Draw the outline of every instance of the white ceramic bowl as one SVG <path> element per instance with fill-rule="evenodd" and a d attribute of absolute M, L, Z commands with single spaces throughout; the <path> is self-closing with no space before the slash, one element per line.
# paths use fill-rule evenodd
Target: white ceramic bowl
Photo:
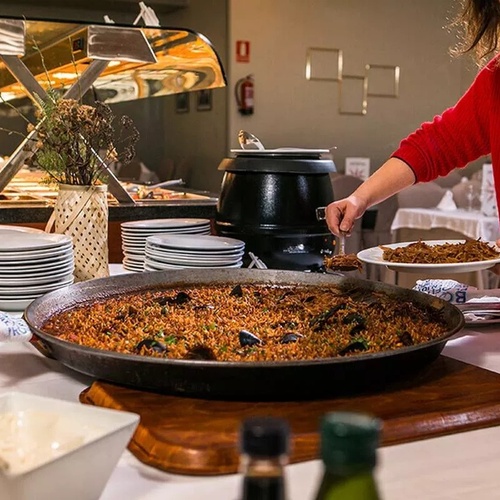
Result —
<path fill-rule="evenodd" d="M 95 500 L 99 498 L 114 468 L 138 424 L 139 416 L 135 414 L 16 392 L 0 394 L 0 499 L 5 500 L 54 500 L 60 498 L 75 500 Z"/>

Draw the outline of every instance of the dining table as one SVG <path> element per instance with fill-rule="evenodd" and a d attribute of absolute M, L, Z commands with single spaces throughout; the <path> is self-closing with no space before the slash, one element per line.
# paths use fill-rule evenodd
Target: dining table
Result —
<path fill-rule="evenodd" d="M 382 498 L 386 500 L 461 499 L 497 499 L 500 495 L 500 449 L 500 425 L 467 431 L 400 444 L 380 447 L 378 451 L 378 463 L 376 474 Z M 191 500 L 202 496 L 206 500 L 237 500 L 241 491 L 242 477 L 239 473 L 215 476 L 196 476 L 168 473 L 145 464 L 125 449 L 99 500 Z M 29 342 L 0 342 L 0 392 L 19 391 L 75 402 L 79 402 L 79 395 L 93 383 L 92 379 L 65 367 L 55 360 L 45 357 Z M 442 355 L 500 374 L 500 323 L 478 326 L 468 325 L 456 334 L 446 343 Z M 322 473 L 322 464 L 318 459 L 287 465 L 285 469 L 288 500 L 302 500 L 313 499 Z M 119 264 L 113 264 L 112 275 L 125 272 Z M 464 390 L 463 399 L 471 396 Z M 20 316 L 23 312 L 13 313 Z"/>
<path fill-rule="evenodd" d="M 456 209 L 452 210 L 443 210 L 436 208 L 426 208 L 414 207 L 412 208 L 401 208 L 397 210 L 391 225 L 391 231 L 394 233 L 402 229 L 416 229 L 420 230 L 443 229 L 453 231 L 464 237 L 486 241 L 495 241 L 500 239 L 500 227 L 498 217 L 484 215 L 481 211 L 477 210 Z"/>

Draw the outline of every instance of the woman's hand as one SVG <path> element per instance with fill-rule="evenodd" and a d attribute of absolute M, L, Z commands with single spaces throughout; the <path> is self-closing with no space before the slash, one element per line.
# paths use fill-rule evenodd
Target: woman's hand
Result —
<path fill-rule="evenodd" d="M 412 169 L 404 162 L 394 157 L 388 160 L 349 196 L 345 198 L 331 203 L 326 209 L 326 221 L 330 231 L 338 237 L 340 233 L 349 234 L 352 230 L 354 222 L 363 215 L 367 208 L 376 204 L 395 194 L 406 187 L 412 185 L 415 181 L 415 176 Z"/>
<path fill-rule="evenodd" d="M 360 198 L 353 194 L 346 198 L 333 202 L 326 207 L 326 221 L 330 231 L 338 237 L 341 233 L 346 234 L 350 234 L 352 230 L 355 220 L 362 217 L 367 208 L 367 203 Z"/>

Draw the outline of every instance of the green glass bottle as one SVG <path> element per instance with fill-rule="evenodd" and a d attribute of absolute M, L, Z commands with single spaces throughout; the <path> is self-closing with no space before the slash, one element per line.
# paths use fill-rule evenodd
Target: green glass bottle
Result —
<path fill-rule="evenodd" d="M 381 421 L 369 415 L 347 412 L 333 412 L 325 415 L 321 424 L 321 456 L 324 466 L 324 472 L 315 500 L 380 500 L 374 473 L 381 427 Z"/>
<path fill-rule="evenodd" d="M 243 421 L 240 431 L 240 450 L 241 456 L 240 463 L 243 480 L 241 500 L 286 500 L 286 494 L 284 468 L 288 460 L 289 446 L 289 427 L 287 422 L 283 419 L 271 417 L 252 417 Z"/>

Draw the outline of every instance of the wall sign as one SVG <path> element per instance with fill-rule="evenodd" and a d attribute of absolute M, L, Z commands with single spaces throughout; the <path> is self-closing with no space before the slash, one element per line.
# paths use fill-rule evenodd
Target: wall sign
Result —
<path fill-rule="evenodd" d="M 369 177 L 370 173 L 370 158 L 362 157 L 345 157 L 345 174 L 354 176 L 360 178 L 361 180 L 365 180 Z"/>
<path fill-rule="evenodd" d="M 250 41 L 239 40 L 237 41 L 236 42 L 236 62 L 239 62 L 246 63 L 250 62 Z"/>

